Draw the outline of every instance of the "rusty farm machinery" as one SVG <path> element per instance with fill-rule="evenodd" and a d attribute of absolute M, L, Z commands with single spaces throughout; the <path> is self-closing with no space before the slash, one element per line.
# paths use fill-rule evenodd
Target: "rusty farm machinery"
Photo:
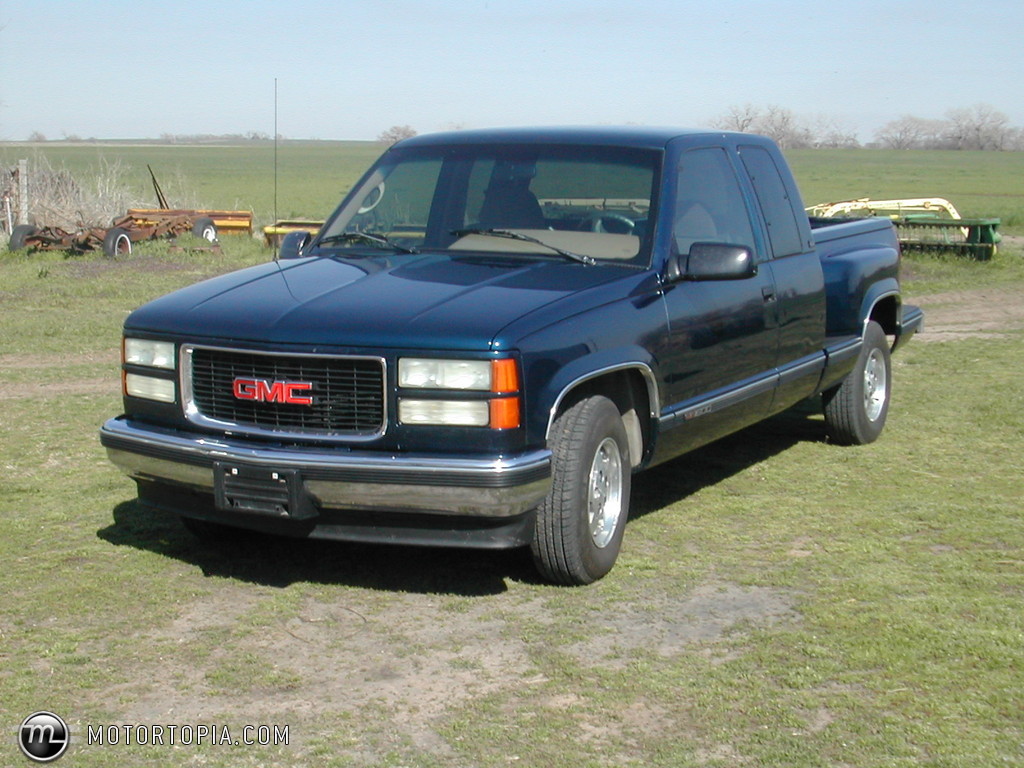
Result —
<path fill-rule="evenodd" d="M 252 235 L 252 212 L 245 211 L 174 209 L 169 206 L 152 169 L 147 166 L 152 179 L 159 207 L 151 209 L 129 209 L 125 215 L 114 219 L 109 227 L 80 225 L 72 231 L 54 226 L 39 227 L 29 224 L 16 225 L 11 232 L 8 250 L 58 250 L 78 254 L 99 249 L 108 257 L 130 255 L 134 243 L 147 240 L 176 238 L 182 235 L 190 235 L 208 242 L 207 247 L 217 247 L 220 232 Z"/>

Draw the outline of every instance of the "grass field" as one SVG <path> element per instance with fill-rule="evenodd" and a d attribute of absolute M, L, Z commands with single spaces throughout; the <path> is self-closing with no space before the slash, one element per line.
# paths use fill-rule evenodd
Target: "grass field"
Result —
<path fill-rule="evenodd" d="M 522 553 L 491 554 L 287 541 L 249 536 L 218 544 L 198 542 L 171 517 L 144 511 L 135 501 L 134 486 L 108 463 L 96 437 L 101 422 L 118 411 L 119 326 L 130 309 L 175 287 L 268 257 L 256 243 L 226 237 L 224 255 L 171 253 L 163 242 L 142 245 L 130 259 L 0 254 L 0 595 L 0 721 L 7 732 L 0 764 L 20 765 L 14 733 L 27 714 L 46 708 L 63 716 L 73 730 L 68 765 L 425 767 L 779 766 L 783 768 L 1024 765 L 1024 538 L 1020 497 L 1024 415 L 1024 255 L 1013 245 L 985 264 L 919 256 L 905 262 L 908 294 L 928 312 L 928 331 L 895 357 L 893 410 L 881 441 L 855 450 L 827 444 L 817 411 L 804 407 L 638 477 L 622 558 L 608 578 L 588 588 L 564 589 L 539 583 Z M 793 158 L 811 200 L 857 196 L 868 173 L 845 153 Z M 289 744 L 169 744 L 139 744 L 140 725 L 229 727 L 233 741 L 262 734 L 246 725 L 287 727 Z M 252 155 L 211 156 L 210 206 L 268 198 Z M 335 197 L 375 150 L 338 151 L 338 177 L 307 198 Z M 973 162 L 946 180 L 933 165 L 921 171 L 943 193 L 975 184 Z M 990 195 L 1012 213 L 1024 203 L 1007 178 Z M 181 172 L 202 180 L 199 166 L 181 160 Z M 309 177 L 326 158 L 307 158 Z M 107 744 L 89 744 L 102 725 Z"/>
<path fill-rule="evenodd" d="M 90 145 L 0 146 L 0 167 L 14 167 L 20 157 L 32 159 L 41 155 L 53 168 L 65 168 L 78 178 L 102 171 L 105 164 L 121 163 L 126 170 L 125 179 L 136 192 L 140 201 L 157 206 L 147 165 L 152 168 L 172 206 L 238 210 L 251 210 L 259 227 L 274 221 L 275 201 L 274 190 L 275 152 L 272 144 L 259 143 L 251 145 L 215 146 L 168 146 L 106 144 Z M 383 150 L 382 145 L 370 142 L 324 142 L 283 142 L 277 152 L 277 218 L 323 218 L 332 211 L 343 195 Z"/>
<path fill-rule="evenodd" d="M 987 152 L 849 150 L 798 150 L 787 153 L 807 204 L 858 198 L 944 197 L 951 200 L 965 217 L 1000 217 L 1005 233 L 1024 235 L 1024 152 L 1007 153 Z M 44 145 L 0 145 L 0 167 L 13 167 L 19 158 L 42 154 L 54 168 L 65 167 L 76 176 L 99 172 L 104 163 L 122 162 L 129 171 L 126 175 L 141 200 L 156 205 L 146 165 L 153 168 L 172 205 L 252 210 L 259 226 L 274 220 L 274 147 L 268 143 L 245 146 L 160 146 L 111 144 L 67 146 L 57 143 Z M 277 217 L 325 217 L 384 147 L 372 142 L 283 142 L 278 149 Z"/>

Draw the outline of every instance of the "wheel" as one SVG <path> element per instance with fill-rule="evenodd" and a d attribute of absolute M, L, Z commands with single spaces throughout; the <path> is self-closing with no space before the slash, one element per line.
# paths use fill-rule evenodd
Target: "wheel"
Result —
<path fill-rule="evenodd" d="M 829 436 L 834 442 L 844 445 L 857 445 L 870 443 L 878 438 L 885 425 L 891 394 L 891 362 L 888 341 L 880 325 L 873 321 L 869 321 L 865 330 L 862 348 L 854 370 L 840 384 L 824 393 L 823 400 L 826 429 Z"/>
<path fill-rule="evenodd" d="M 37 228 L 31 225 L 18 225 L 13 228 L 9 241 L 8 247 L 11 252 L 19 251 L 28 247 L 26 240 L 37 232 Z"/>
<path fill-rule="evenodd" d="M 538 510 L 531 548 L 536 566 L 544 577 L 556 583 L 577 585 L 590 583 L 609 573 L 618 556 L 628 515 L 631 484 L 631 466 L 625 429 L 617 407 L 605 396 L 592 396 L 576 403 L 557 418 L 552 431 L 553 475 L 552 489 Z"/>
<path fill-rule="evenodd" d="M 111 258 L 123 255 L 130 255 L 132 251 L 132 244 L 128 231 L 120 227 L 116 227 L 107 231 L 103 243 L 103 251 L 106 256 Z"/>
<path fill-rule="evenodd" d="M 196 220 L 192 229 L 192 233 L 195 237 L 204 239 L 210 242 L 216 242 L 218 234 L 216 226 L 214 222 L 211 218 L 205 217 Z"/>
<path fill-rule="evenodd" d="M 606 213 L 602 214 L 595 214 L 588 219 L 588 224 L 590 231 L 597 233 L 624 234 L 631 234 L 635 228 L 636 222 L 624 215 L 612 213 Z"/>

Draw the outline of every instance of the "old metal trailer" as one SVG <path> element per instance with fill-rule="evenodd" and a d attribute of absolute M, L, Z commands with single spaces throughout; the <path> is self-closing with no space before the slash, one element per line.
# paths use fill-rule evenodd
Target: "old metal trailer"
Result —
<path fill-rule="evenodd" d="M 219 233 L 212 217 L 201 215 L 195 211 L 166 210 L 162 211 L 129 211 L 127 215 L 114 220 L 110 228 L 94 227 L 83 227 L 71 232 L 59 227 L 36 227 L 32 225 L 19 225 L 13 228 L 9 242 L 9 250 L 16 251 L 24 249 L 37 250 L 59 250 L 79 254 L 100 248 L 107 257 L 131 254 L 133 243 L 157 238 L 172 238 L 189 233 L 215 244 Z"/>

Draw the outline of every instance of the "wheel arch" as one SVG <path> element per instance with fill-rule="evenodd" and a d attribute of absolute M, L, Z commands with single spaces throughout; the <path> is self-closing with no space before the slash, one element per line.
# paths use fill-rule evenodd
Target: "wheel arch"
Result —
<path fill-rule="evenodd" d="M 878 323 L 886 334 L 890 336 L 895 335 L 899 332 L 899 323 L 901 304 L 901 298 L 899 292 L 890 292 L 876 298 L 864 318 L 865 327 L 868 321 L 874 321 Z"/>
<path fill-rule="evenodd" d="M 640 362 L 627 362 L 601 368 L 578 376 L 563 387 L 555 398 L 549 412 L 545 438 L 549 440 L 554 423 L 559 414 L 580 400 L 593 395 L 602 395 L 610 399 L 618 409 L 628 437 L 631 464 L 635 468 L 647 460 L 653 439 L 653 429 L 660 408 L 656 380 L 653 370 L 647 364 Z"/>

